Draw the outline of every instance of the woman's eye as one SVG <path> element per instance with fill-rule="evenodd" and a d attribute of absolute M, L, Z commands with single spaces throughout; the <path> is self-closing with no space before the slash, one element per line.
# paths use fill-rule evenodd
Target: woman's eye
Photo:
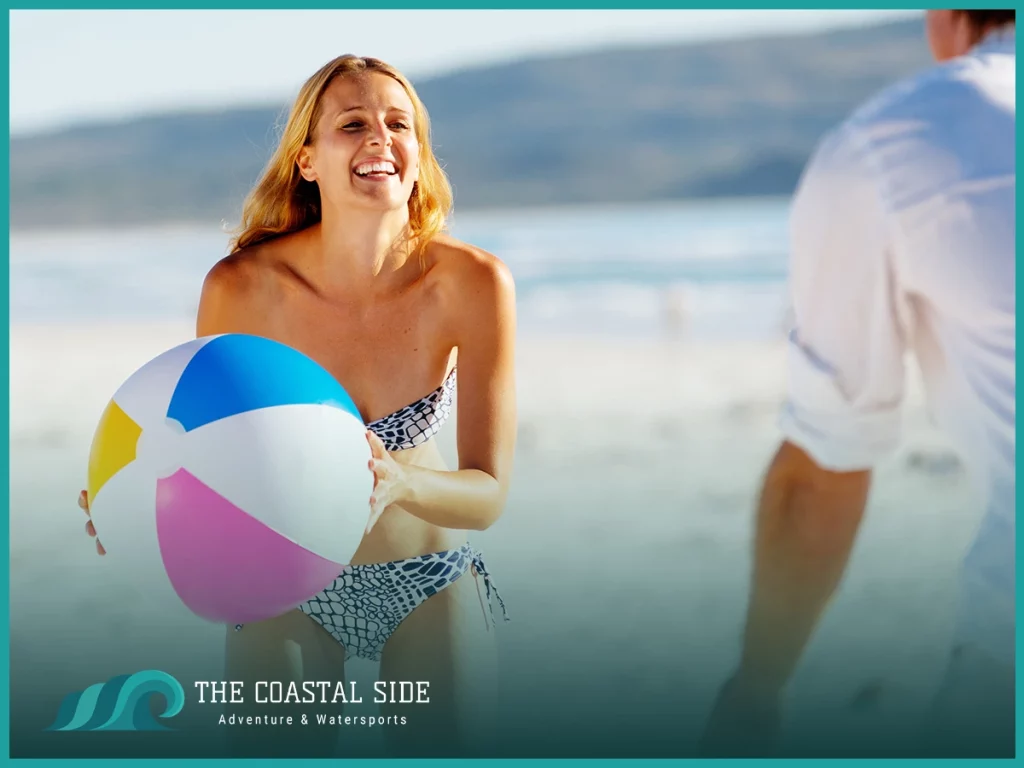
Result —
<path fill-rule="evenodd" d="M 365 124 L 361 121 L 351 121 L 342 126 L 342 130 L 356 130 L 365 127 Z M 388 126 L 393 130 L 398 130 L 402 131 L 409 130 L 410 127 L 408 122 L 404 121 L 397 121 L 392 123 Z"/>

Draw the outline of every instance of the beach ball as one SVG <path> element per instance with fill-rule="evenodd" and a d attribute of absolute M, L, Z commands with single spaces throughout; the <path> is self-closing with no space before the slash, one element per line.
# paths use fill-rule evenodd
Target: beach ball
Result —
<path fill-rule="evenodd" d="M 288 612 L 329 585 L 345 568 L 360 543 L 368 519 L 373 480 L 364 423 L 352 400 L 332 375 L 307 356 L 281 343 L 250 335 L 229 334 L 195 339 L 165 352 L 138 369 L 117 390 L 103 412 L 91 446 L 87 482 L 92 520 L 111 566 L 117 566 L 147 597 L 177 599 L 192 613 L 210 621 L 234 624 L 265 620 Z"/>

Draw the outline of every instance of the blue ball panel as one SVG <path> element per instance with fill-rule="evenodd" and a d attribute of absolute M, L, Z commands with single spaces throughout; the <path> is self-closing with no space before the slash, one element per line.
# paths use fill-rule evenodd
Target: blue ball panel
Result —
<path fill-rule="evenodd" d="M 322 404 L 347 410 L 362 422 L 362 417 L 351 398 L 329 372 L 307 356 L 281 343 L 261 337 L 241 334 L 228 334 L 214 339 L 201 348 L 186 366 L 171 398 L 167 415 L 179 422 L 186 432 L 220 419 L 251 410 L 283 405 Z"/>

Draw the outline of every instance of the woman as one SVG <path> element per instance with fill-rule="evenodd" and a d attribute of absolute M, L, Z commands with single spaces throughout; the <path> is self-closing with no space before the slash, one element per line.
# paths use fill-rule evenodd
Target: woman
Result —
<path fill-rule="evenodd" d="M 452 202 L 449 185 L 431 150 L 428 117 L 412 86 L 393 68 L 375 59 L 341 56 L 323 67 L 302 86 L 275 154 L 244 207 L 242 224 L 230 254 L 211 269 L 202 288 L 196 336 L 241 332 L 273 338 L 309 355 L 334 374 L 358 406 L 368 427 L 375 480 L 366 532 L 349 570 L 318 596 L 278 619 L 229 629 L 225 680 L 344 680 L 344 662 L 354 656 L 380 661 L 379 681 L 429 681 L 429 705 L 383 705 L 381 715 L 405 717 L 407 724 L 380 729 L 395 752 L 456 754 L 470 748 L 466 738 L 484 735 L 485 723 L 469 723 L 466 716 L 490 711 L 497 681 L 492 659 L 492 587 L 479 554 L 466 541 L 466 530 L 485 530 L 499 518 L 507 495 L 516 431 L 514 380 L 515 300 L 513 282 L 505 266 L 493 256 L 441 233 Z M 458 375 L 458 470 L 448 470 L 433 439 L 448 416 Z M 288 735 L 288 753 L 331 753 L 338 733 L 307 728 Z M 261 729 L 246 729 L 238 742 L 251 748 Z M 299 715 L 297 707 L 284 705 L 283 714 Z M 79 502 L 89 512 L 84 491 Z"/>

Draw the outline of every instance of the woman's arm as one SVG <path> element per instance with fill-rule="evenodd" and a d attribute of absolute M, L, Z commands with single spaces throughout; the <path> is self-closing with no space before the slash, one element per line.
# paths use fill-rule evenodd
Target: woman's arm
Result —
<path fill-rule="evenodd" d="M 387 455 L 382 443 L 371 433 L 369 437 L 374 457 L 371 463 L 377 478 L 371 505 L 370 530 L 385 508 L 394 504 L 435 526 L 460 530 L 484 530 L 501 516 L 508 492 L 516 437 L 515 350 L 516 319 L 514 282 L 506 266 L 490 254 L 456 252 L 458 276 L 450 282 L 458 288 L 450 293 L 449 303 L 457 312 L 451 329 L 458 352 L 458 471 L 440 471 L 400 464 Z"/>
<path fill-rule="evenodd" d="M 323 711 L 323 707 L 290 703 L 276 704 L 268 702 L 268 683 L 281 683 L 285 688 L 294 681 L 300 690 L 302 682 L 317 671 L 310 669 L 311 661 L 324 655 L 314 647 L 325 633 L 297 610 L 274 618 L 246 625 L 238 631 L 228 626 L 225 649 L 225 680 L 242 683 L 242 702 L 223 705 L 222 715 L 239 719 L 254 718 L 253 722 L 269 722 L 263 718 L 276 717 L 278 725 L 225 725 L 228 753 L 236 757 L 328 757 L 333 755 L 338 735 L 338 727 L 320 727 L 315 724 L 315 713 Z M 232 256 L 220 261 L 207 275 L 202 289 L 196 321 L 196 337 L 245 332 L 245 320 L 259 283 L 256 271 L 243 258 Z M 340 661 L 337 669 L 321 679 L 344 679 Z M 308 725 L 301 725 L 302 714 L 308 715 Z M 285 724 L 290 716 L 293 725 Z"/>
<path fill-rule="evenodd" d="M 247 282 L 243 267 L 237 257 L 227 257 L 214 266 L 207 275 L 202 288 L 196 323 L 196 338 L 231 332 L 237 324 L 232 309 Z M 97 537 L 96 530 L 90 518 L 85 525 L 88 536 L 96 538 L 96 549 L 99 555 L 105 555 L 106 551 Z M 79 493 L 78 504 L 91 519 L 87 489 Z"/>
<path fill-rule="evenodd" d="M 238 332 L 240 320 L 244 315 L 244 309 L 255 282 L 248 266 L 243 257 L 233 255 L 220 260 L 207 274 L 202 287 L 196 320 L 196 338 L 227 333 Z"/>

